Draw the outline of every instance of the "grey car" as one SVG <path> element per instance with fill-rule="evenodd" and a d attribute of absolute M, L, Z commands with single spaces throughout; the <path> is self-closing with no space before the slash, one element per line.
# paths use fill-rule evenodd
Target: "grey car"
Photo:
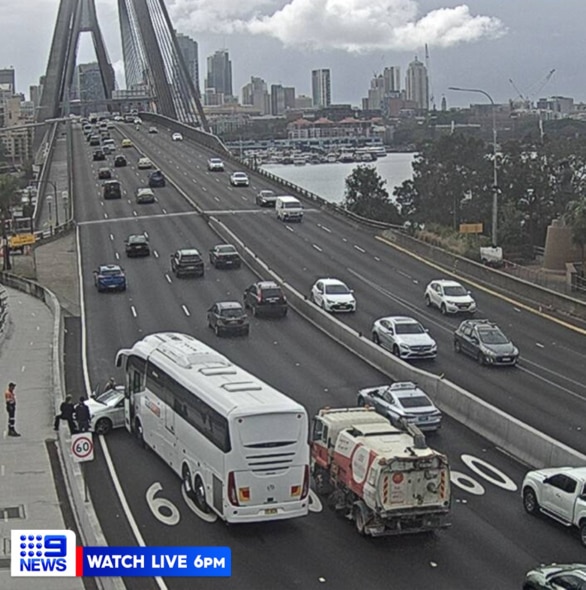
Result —
<path fill-rule="evenodd" d="M 397 382 L 390 385 L 385 385 L 361 389 L 358 393 L 358 406 L 373 406 L 378 413 L 388 418 L 393 425 L 400 426 L 403 420 L 416 426 L 423 431 L 435 431 L 441 427 L 442 414 L 424 392 L 414 382 Z"/>
<path fill-rule="evenodd" d="M 207 314 L 208 322 L 208 326 L 213 329 L 216 335 L 219 336 L 226 334 L 235 334 L 248 335 L 250 329 L 248 317 L 244 308 L 240 302 L 234 301 L 217 302 L 210 307 Z"/>
<path fill-rule="evenodd" d="M 527 573 L 523 586 L 523 590 L 558 590 L 562 589 L 577 590 L 586 590 L 586 565 L 582 564 L 552 564 L 533 569 Z"/>
<path fill-rule="evenodd" d="M 476 359 L 480 365 L 503 366 L 514 366 L 518 362 L 519 350 L 500 329 L 497 325 L 485 319 L 463 320 L 454 333 L 454 348 L 457 352 L 465 353 Z"/>

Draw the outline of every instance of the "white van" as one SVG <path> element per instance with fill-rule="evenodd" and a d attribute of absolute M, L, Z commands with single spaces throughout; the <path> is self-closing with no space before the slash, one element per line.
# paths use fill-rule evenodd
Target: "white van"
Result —
<path fill-rule="evenodd" d="M 289 220 L 301 222 L 303 217 L 303 208 L 301 202 L 296 198 L 292 196 L 278 196 L 275 203 L 275 207 L 277 219 L 283 221 L 287 221 Z"/>

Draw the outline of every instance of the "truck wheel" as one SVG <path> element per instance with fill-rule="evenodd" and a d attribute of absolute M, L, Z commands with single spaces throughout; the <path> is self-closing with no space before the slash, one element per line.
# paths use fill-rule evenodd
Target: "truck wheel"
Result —
<path fill-rule="evenodd" d="M 526 488 L 523 493 L 523 503 L 525 510 L 528 514 L 535 515 L 539 512 L 539 505 L 535 493 L 532 488 Z M 582 533 L 582 527 L 581 530 Z"/>
<path fill-rule="evenodd" d="M 354 505 L 353 510 L 353 517 L 355 524 L 356 529 L 359 535 L 364 536 L 366 535 L 366 508 L 361 501 Z"/>
<path fill-rule="evenodd" d="M 317 495 L 323 496 L 332 492 L 332 487 L 330 483 L 328 474 L 323 468 L 317 468 L 314 474 L 315 488 Z"/>
<path fill-rule="evenodd" d="M 586 519 L 581 520 L 579 526 L 580 540 L 582 545 L 586 547 Z"/>

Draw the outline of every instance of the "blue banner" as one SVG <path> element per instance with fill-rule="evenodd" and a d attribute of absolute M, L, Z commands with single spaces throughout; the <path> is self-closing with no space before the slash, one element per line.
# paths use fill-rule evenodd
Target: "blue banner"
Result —
<path fill-rule="evenodd" d="M 82 575 L 103 577 L 108 576 L 121 576 L 125 577 L 140 576 L 157 576 L 168 577 L 172 576 L 191 577 L 231 577 L 231 549 L 227 547 L 82 547 Z"/>

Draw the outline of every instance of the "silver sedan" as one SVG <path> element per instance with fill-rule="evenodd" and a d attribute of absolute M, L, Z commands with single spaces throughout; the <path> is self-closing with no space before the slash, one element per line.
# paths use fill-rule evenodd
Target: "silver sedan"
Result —
<path fill-rule="evenodd" d="M 437 344 L 422 324 L 413 318 L 401 316 L 388 316 L 376 320 L 372 327 L 372 340 L 395 355 L 403 359 L 434 359 L 437 354 Z"/>

